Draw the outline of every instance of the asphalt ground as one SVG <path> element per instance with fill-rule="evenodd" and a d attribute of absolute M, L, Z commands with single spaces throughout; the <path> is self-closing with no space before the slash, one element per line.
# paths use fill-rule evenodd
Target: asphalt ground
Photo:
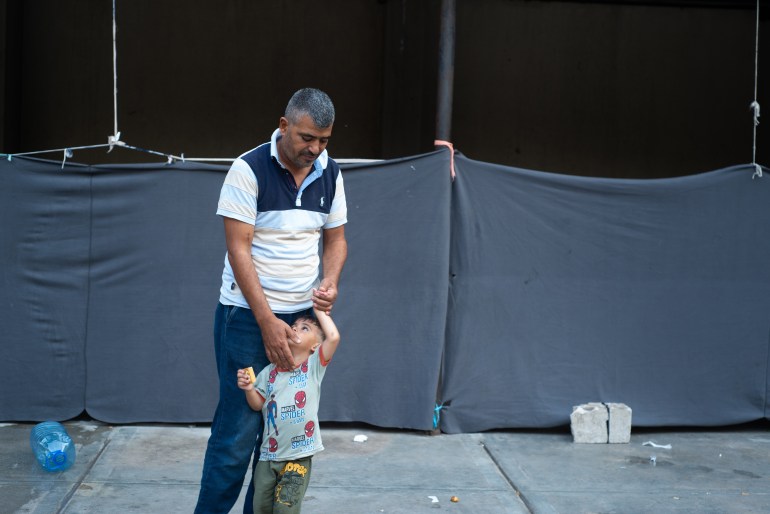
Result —
<path fill-rule="evenodd" d="M 770 513 L 770 425 L 766 421 L 734 427 L 706 429 L 633 429 L 629 444 L 574 444 L 568 427 L 550 430 L 512 430 L 456 435 L 380 429 L 371 426 L 321 423 L 326 450 L 314 457 L 312 480 L 304 501 L 303 513 L 343 514 L 386 513 L 566 513 Z M 0 513 L 192 513 L 196 500 L 209 427 L 178 425 L 110 425 L 87 419 L 64 422 L 77 447 L 75 466 L 64 472 L 46 473 L 34 458 L 28 441 L 32 424 L 0 424 Z M 231 512 L 242 512 L 243 495 Z M 356 436 L 366 436 L 366 442 L 356 442 Z"/>

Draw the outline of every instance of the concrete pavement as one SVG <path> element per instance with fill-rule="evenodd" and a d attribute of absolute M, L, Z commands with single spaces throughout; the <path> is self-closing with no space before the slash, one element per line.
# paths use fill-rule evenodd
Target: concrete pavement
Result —
<path fill-rule="evenodd" d="M 568 428 L 543 431 L 498 431 L 478 434 L 430 435 L 418 432 L 322 423 L 326 450 L 315 457 L 311 482 L 302 511 L 309 514 L 424 513 L 611 513 L 770 513 L 770 430 L 767 424 L 708 430 L 633 430 L 629 444 L 574 444 Z M 29 447 L 30 424 L 0 424 L 0 513 L 100 513 L 127 512 L 171 514 L 192 512 L 196 500 L 204 452 L 209 432 L 208 426 L 150 425 L 113 426 L 90 420 L 64 423 L 77 446 L 77 463 L 66 472 L 48 473 L 38 466 Z M 354 442 L 355 435 L 366 435 L 367 442 Z M 240 513 L 244 495 L 232 511 Z M 669 449 L 644 444 L 671 445 Z"/>

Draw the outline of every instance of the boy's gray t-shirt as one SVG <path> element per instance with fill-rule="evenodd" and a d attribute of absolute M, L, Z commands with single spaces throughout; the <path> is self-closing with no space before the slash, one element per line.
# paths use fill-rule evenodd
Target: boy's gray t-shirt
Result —
<path fill-rule="evenodd" d="M 263 441 L 261 447 L 260 460 L 283 461 L 306 457 L 323 450 L 322 442 L 318 422 L 318 409 L 320 401 L 320 386 L 327 366 L 323 364 L 320 348 L 318 352 L 311 354 L 308 360 L 295 370 L 289 371 L 279 371 L 275 364 L 268 365 L 258 374 L 254 387 L 265 400 L 262 410 L 264 421 Z"/>

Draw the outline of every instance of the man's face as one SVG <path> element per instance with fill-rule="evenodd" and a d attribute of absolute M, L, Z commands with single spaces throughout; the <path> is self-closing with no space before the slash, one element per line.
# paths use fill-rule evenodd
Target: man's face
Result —
<path fill-rule="evenodd" d="M 310 167 L 326 147 L 332 132 L 332 126 L 323 129 L 316 127 L 309 115 L 300 117 L 297 123 L 293 123 L 283 116 L 280 120 L 279 127 L 282 137 L 278 143 L 278 150 L 282 163 L 293 171 L 301 170 Z"/>

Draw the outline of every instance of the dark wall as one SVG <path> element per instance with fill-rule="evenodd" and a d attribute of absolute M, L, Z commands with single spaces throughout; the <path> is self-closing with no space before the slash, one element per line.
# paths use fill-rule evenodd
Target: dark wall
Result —
<path fill-rule="evenodd" d="M 20 117 L 19 101 L 20 99 L 21 43 L 21 30 L 16 22 L 21 16 L 20 0 L 0 0 L 0 151 L 11 151 L 20 148 L 18 129 Z"/>
<path fill-rule="evenodd" d="M 371 1 L 336 1 L 332 8 L 320 9 L 316 3 L 301 1 L 264 2 L 191 0 L 158 3 L 146 1 L 117 1 L 118 126 L 124 141 L 134 145 L 187 156 L 232 157 L 264 141 L 274 128 L 292 91 L 310 85 L 327 90 L 337 105 L 338 117 L 334 135 L 335 155 L 379 156 L 380 146 L 385 21 L 388 4 Z M 38 1 L 24 2 L 21 16 L 23 68 L 22 118 L 18 127 L 19 145 L 4 151 L 23 151 L 107 142 L 107 136 L 113 133 L 113 74 L 111 4 L 109 0 L 78 2 Z M 121 153 L 120 157 L 127 161 L 141 155 Z"/>
<path fill-rule="evenodd" d="M 557 172 L 614 177 L 663 177 L 683 172 L 692 173 L 732 164 L 751 162 L 753 120 L 749 106 L 754 97 L 755 9 L 632 5 L 621 2 L 596 4 L 577 2 L 514 2 L 482 0 L 458 3 L 457 51 L 453 141 L 466 155 L 487 161 Z M 770 150 L 767 130 L 760 130 L 761 142 L 758 160 Z M 759 79 L 770 80 L 766 72 Z"/>
<path fill-rule="evenodd" d="M 564 173 L 618 177 L 655 177 L 692 173 L 751 160 L 753 122 L 749 105 L 754 97 L 754 52 L 755 12 L 751 2 L 567 2 L 511 0 L 457 0 L 456 54 L 452 138 L 456 149 L 477 160 Z M 435 131 L 440 0 L 337 0 L 323 3 L 297 0 L 274 2 L 190 0 L 117 1 L 118 126 L 123 141 L 136 146 L 189 157 L 233 157 L 267 139 L 293 90 L 309 85 L 328 90 L 339 111 L 330 152 L 337 157 L 394 158 L 432 150 Z M 104 143 L 113 132 L 112 1 L 55 2 L 51 0 L 0 0 L 1 65 L 5 73 L 0 90 L 0 151 L 10 153 Z M 88 163 L 157 161 L 158 157 L 120 149 L 108 155 L 101 149 L 76 154 L 73 159 Z M 770 142 L 759 126 L 758 162 Z M 759 103 L 766 66 L 761 59 Z"/>

